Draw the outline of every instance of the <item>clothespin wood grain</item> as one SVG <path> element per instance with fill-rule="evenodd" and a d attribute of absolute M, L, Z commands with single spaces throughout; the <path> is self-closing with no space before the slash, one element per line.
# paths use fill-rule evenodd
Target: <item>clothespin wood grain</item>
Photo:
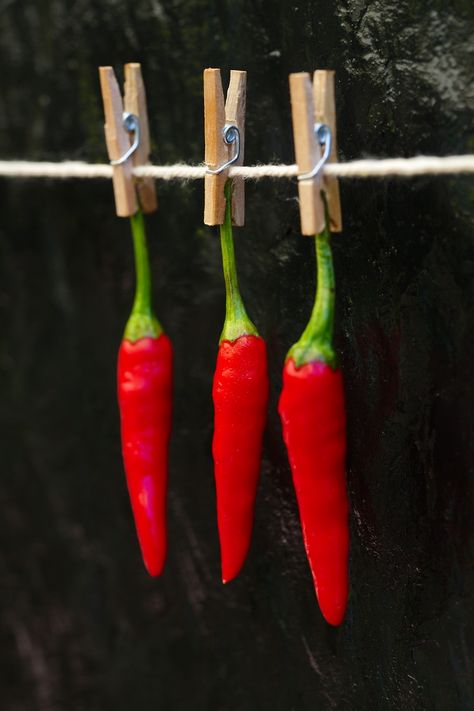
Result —
<path fill-rule="evenodd" d="M 331 151 L 328 162 L 338 162 L 336 116 L 335 93 L 335 72 L 331 70 L 318 70 L 314 72 L 313 85 L 313 96 L 315 112 L 315 122 L 329 125 L 332 135 L 332 142 Z M 327 197 L 331 232 L 342 232 L 342 218 L 339 185 L 338 179 L 334 177 L 323 176 L 323 185 Z"/>
<path fill-rule="evenodd" d="M 145 91 L 139 63 L 125 64 L 125 95 L 123 101 L 115 74 L 112 67 L 100 67 L 99 71 L 105 118 L 105 136 L 110 161 L 119 160 L 131 147 L 131 135 L 125 128 L 123 122 L 124 109 L 138 117 L 140 128 L 140 142 L 133 154 L 124 162 L 113 166 L 113 183 L 117 216 L 125 217 L 130 216 L 138 211 L 139 204 L 145 213 L 153 212 L 157 207 L 155 187 L 152 179 L 133 179 L 132 166 L 145 165 L 149 162 L 150 143 Z"/>
<path fill-rule="evenodd" d="M 150 146 L 149 124 L 148 119 L 145 88 L 139 63 L 129 63 L 124 66 L 125 75 L 124 90 L 124 110 L 137 116 L 140 123 L 140 144 L 132 156 L 133 166 L 141 166 L 149 164 Z M 140 205 L 144 213 L 150 213 L 157 210 L 157 200 L 154 180 L 150 178 L 134 178 Z"/>
<path fill-rule="evenodd" d="M 130 137 L 123 124 L 123 104 L 119 86 L 112 67 L 108 66 L 101 66 L 99 72 L 101 89 L 104 107 L 105 121 L 104 129 L 109 158 L 111 160 L 116 160 L 123 156 L 130 146 Z M 129 159 L 122 164 L 113 166 L 113 184 L 117 216 L 124 217 L 133 215 L 138 209 L 137 197 L 133 183 L 132 168 L 132 161 Z"/>
<path fill-rule="evenodd" d="M 205 134 L 205 163 L 209 168 L 216 169 L 231 159 L 236 144 L 227 145 L 222 139 L 225 123 L 235 124 L 239 130 L 240 140 L 240 155 L 234 165 L 243 164 L 244 155 L 246 83 L 246 71 L 232 70 L 225 105 L 220 69 L 210 68 L 204 70 L 204 112 Z M 205 174 L 205 185 L 204 223 L 211 226 L 223 224 L 225 215 L 225 203 L 224 188 L 228 175 L 228 168 L 217 175 Z M 243 226 L 245 219 L 244 179 L 238 178 L 233 180 L 232 205 L 232 220 L 234 225 Z"/>

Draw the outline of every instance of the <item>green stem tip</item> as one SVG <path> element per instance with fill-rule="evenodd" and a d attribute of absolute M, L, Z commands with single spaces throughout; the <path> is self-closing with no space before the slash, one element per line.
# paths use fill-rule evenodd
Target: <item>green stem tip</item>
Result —
<path fill-rule="evenodd" d="M 311 316 L 305 329 L 298 342 L 294 344 L 288 353 L 287 358 L 292 357 L 297 367 L 313 361 L 320 361 L 335 369 L 337 368 L 337 357 L 332 345 L 334 317 L 335 287 L 335 281 L 330 238 L 328 211 L 324 193 L 322 193 L 325 206 L 325 226 L 323 231 L 315 236 L 315 245 L 317 268 L 317 283 L 315 299 Z"/>
<path fill-rule="evenodd" d="M 125 328 L 124 337 L 128 340 L 134 342 L 141 338 L 150 337 L 157 338 L 162 332 L 162 328 L 152 311 L 151 300 L 151 278 L 143 213 L 139 210 L 130 218 L 133 241 L 136 276 L 136 288 L 132 311 Z"/>
<path fill-rule="evenodd" d="M 234 341 L 242 335 L 258 335 L 257 329 L 247 315 L 243 301 L 239 290 L 236 267 L 232 229 L 231 209 L 232 181 L 228 180 L 225 186 L 226 207 L 224 224 L 220 226 L 220 232 L 223 268 L 226 293 L 226 312 L 224 324 L 220 339 L 220 343 L 225 340 Z"/>

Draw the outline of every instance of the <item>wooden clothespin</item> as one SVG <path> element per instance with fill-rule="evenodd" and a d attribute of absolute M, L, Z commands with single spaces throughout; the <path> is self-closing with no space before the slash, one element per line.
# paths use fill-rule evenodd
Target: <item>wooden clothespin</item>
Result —
<path fill-rule="evenodd" d="M 149 161 L 150 143 L 145 91 L 140 64 L 136 63 L 125 64 L 125 88 L 123 101 L 113 67 L 103 66 L 99 68 L 100 81 L 105 115 L 105 135 L 109 158 L 113 166 L 113 183 L 117 215 L 123 217 L 134 215 L 139 206 L 146 214 L 156 210 L 157 204 L 154 181 L 149 178 L 134 178 L 132 174 L 132 166 L 146 165 Z M 124 123 L 124 111 L 132 116 Z M 133 118 L 138 118 L 138 128 Z"/>
<path fill-rule="evenodd" d="M 244 157 L 246 88 L 246 71 L 231 70 L 225 105 L 220 69 L 210 68 L 204 70 L 204 112 L 205 134 L 205 161 L 209 171 L 220 171 L 205 175 L 205 191 L 204 224 L 213 226 L 223 224 L 225 215 L 225 202 L 224 189 L 230 165 L 242 165 Z M 245 199 L 243 178 L 234 178 L 232 196 L 232 223 L 237 226 L 245 225 Z M 228 126 L 237 128 L 238 136 L 234 130 Z"/>
<path fill-rule="evenodd" d="M 315 131 L 315 123 L 328 125 L 331 130 L 332 138 L 331 151 L 328 157 L 328 162 L 337 160 L 334 84 L 334 72 L 323 70 L 315 72 L 313 84 L 308 73 L 300 73 L 290 74 L 290 89 L 296 161 L 300 178 L 298 183 L 300 206 L 301 230 L 303 235 L 313 235 L 323 230 L 325 220 L 323 203 L 320 192 L 323 188 L 327 194 L 331 231 L 341 231 L 342 225 L 338 182 L 336 178 L 323 179 L 320 172 L 314 178 L 310 174 L 322 159 L 321 147 Z"/>

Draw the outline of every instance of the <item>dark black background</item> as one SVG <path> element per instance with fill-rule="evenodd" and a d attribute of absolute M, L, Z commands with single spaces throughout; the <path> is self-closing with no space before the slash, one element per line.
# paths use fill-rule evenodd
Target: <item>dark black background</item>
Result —
<path fill-rule="evenodd" d="M 296 506 L 276 409 L 284 355 L 307 321 L 315 282 L 311 242 L 301 237 L 294 181 L 264 182 L 247 186 L 247 226 L 236 233 L 240 281 L 249 312 L 268 342 L 272 387 L 253 545 L 244 573 L 225 589 L 220 582 L 211 454 L 212 421 L 211 380 L 225 303 L 217 233 L 202 226 L 202 184 L 157 184 L 161 210 L 148 220 L 156 310 L 173 341 L 176 355 L 175 416 L 171 455 L 169 506 L 170 551 L 164 577 L 153 581 L 144 573 L 136 543 L 121 463 L 115 387 L 116 352 L 131 303 L 134 279 L 128 221 L 115 218 L 110 182 L 1 181 L 0 254 L 0 704 L 3 711 L 295 710 L 324 709 L 468 710 L 474 708 L 474 590 L 472 448 L 472 374 L 473 180 L 467 176 L 408 180 L 352 180 L 341 184 L 345 232 L 333 238 L 338 289 L 336 343 L 344 369 L 349 423 L 348 478 L 351 500 L 351 596 L 346 623 L 337 631 L 327 626 L 319 613 L 302 544 Z M 0 158 L 106 160 L 97 65 L 112 64 L 121 75 L 123 62 L 141 61 L 148 93 L 154 163 L 203 161 L 202 70 L 206 65 L 248 70 L 246 163 L 293 160 L 288 85 L 289 71 L 336 68 L 340 159 L 473 152 L 474 5 L 471 0 L 344 0 L 338 1 L 206 0 L 2 0 L 0 7 Z"/>

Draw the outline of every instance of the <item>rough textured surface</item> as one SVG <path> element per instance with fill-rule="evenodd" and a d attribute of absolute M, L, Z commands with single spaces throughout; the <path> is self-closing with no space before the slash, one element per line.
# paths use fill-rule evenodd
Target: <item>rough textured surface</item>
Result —
<path fill-rule="evenodd" d="M 352 586 L 348 620 L 340 630 L 328 629 L 318 612 L 304 551 L 276 407 L 284 353 L 300 333 L 310 311 L 314 269 L 310 242 L 299 236 L 295 183 L 267 183 L 247 187 L 247 225 L 236 237 L 241 282 L 250 315 L 268 340 L 272 391 L 252 551 L 242 576 L 226 588 L 220 583 L 211 455 L 212 419 L 211 381 L 225 304 L 218 239 L 202 226 L 202 185 L 158 185 L 160 213 L 148 220 L 158 314 L 173 341 L 176 355 L 175 415 L 169 501 L 170 551 L 166 572 L 158 582 L 145 576 L 136 542 L 120 458 L 115 382 L 116 352 L 132 299 L 133 277 L 130 226 L 114 216 L 110 183 L 1 182 L 0 273 L 0 442 L 2 461 L 0 487 L 0 696 L 3 711 L 147 711 L 154 708 L 234 711 L 336 709 L 468 710 L 474 707 L 474 590 L 472 440 L 472 372 L 473 182 L 469 177 L 430 180 L 346 182 L 341 186 L 345 232 L 334 239 L 338 297 L 337 345 L 344 368 L 349 418 L 349 484 L 352 507 Z M 12 1 L 0 7 L 0 156 L 8 158 L 105 160 L 97 65 L 142 61 L 148 94 L 155 161 L 202 161 L 202 68 L 207 65 L 248 69 L 246 161 L 293 160 L 287 72 L 328 66 L 337 69 L 340 149 L 344 158 L 472 151 L 474 4 L 469 0 L 342 0 L 335 2 L 248 0 Z"/>

